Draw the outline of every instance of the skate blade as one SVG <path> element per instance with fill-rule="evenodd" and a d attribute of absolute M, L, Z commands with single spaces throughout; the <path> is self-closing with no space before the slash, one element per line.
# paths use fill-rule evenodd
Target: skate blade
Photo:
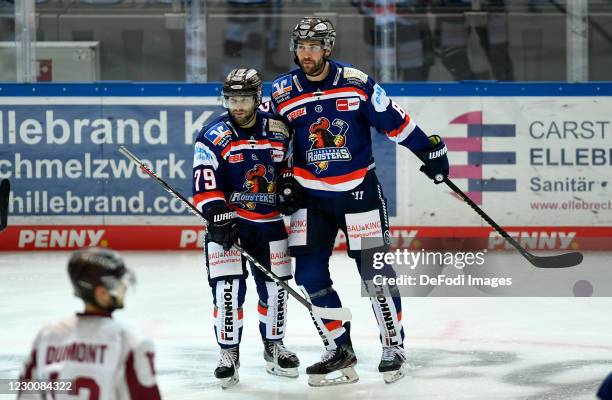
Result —
<path fill-rule="evenodd" d="M 237 370 L 235 374 L 235 375 L 232 376 L 227 378 L 221 378 L 219 379 L 222 389 L 227 389 L 232 387 L 236 385 L 239 381 L 239 378 Z"/>
<path fill-rule="evenodd" d="M 266 362 L 266 371 L 270 374 L 283 377 L 296 378 L 299 376 L 298 368 L 282 368 L 276 365 L 272 362 Z"/>
<path fill-rule="evenodd" d="M 359 378 L 354 368 L 351 366 L 331 373 L 326 375 L 324 374 L 317 374 L 309 375 L 309 379 L 308 383 L 310 386 L 317 387 L 332 386 L 357 382 Z M 328 375 L 332 374 L 340 371 L 340 376 L 332 378 L 329 378 Z"/>
<path fill-rule="evenodd" d="M 396 382 L 408 376 L 409 369 L 407 364 L 403 363 L 399 370 L 393 371 L 384 372 L 383 374 L 383 378 L 386 384 L 391 384 Z"/>

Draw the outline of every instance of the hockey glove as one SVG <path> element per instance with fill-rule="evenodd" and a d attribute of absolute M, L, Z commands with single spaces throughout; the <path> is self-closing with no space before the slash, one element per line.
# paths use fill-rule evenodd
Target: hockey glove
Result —
<path fill-rule="evenodd" d="M 221 245 L 225 251 L 229 250 L 238 238 L 238 227 L 236 213 L 230 210 L 224 205 L 218 205 L 210 208 L 206 213 L 208 221 L 207 232 L 208 239 Z"/>
<path fill-rule="evenodd" d="M 417 153 L 418 156 L 425 164 L 420 167 L 420 171 L 424 173 L 437 184 L 441 184 L 449 174 L 449 164 L 447 154 L 447 148 L 440 136 L 436 135 L 429 136 L 430 148 Z"/>
<path fill-rule="evenodd" d="M 294 213 L 303 206 L 304 194 L 303 189 L 295 179 L 292 170 L 288 169 L 281 173 L 278 179 L 278 207 L 280 212 L 285 215 L 290 215 Z"/>

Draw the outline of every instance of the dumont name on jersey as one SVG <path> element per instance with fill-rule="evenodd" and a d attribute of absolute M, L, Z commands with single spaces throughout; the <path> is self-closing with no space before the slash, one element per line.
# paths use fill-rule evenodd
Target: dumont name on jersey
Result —
<path fill-rule="evenodd" d="M 35 379 L 53 380 L 57 379 L 72 381 L 76 394 L 82 386 L 92 393 L 98 393 L 96 398 L 110 400 L 159 400 L 160 396 L 156 383 L 154 365 L 154 351 L 152 342 L 137 336 L 108 315 L 88 314 L 79 314 L 45 326 L 36 337 L 29 357 L 26 361 L 20 375 L 20 381 Z M 20 393 L 22 399 L 37 399 L 48 398 L 41 394 L 28 394 Z"/>
<path fill-rule="evenodd" d="M 47 347 L 45 359 L 45 364 L 59 363 L 64 361 L 68 361 L 84 363 L 96 363 L 103 364 L 105 353 L 108 347 L 106 344 L 96 344 L 77 342 L 59 346 L 55 346 L 51 345 Z"/>

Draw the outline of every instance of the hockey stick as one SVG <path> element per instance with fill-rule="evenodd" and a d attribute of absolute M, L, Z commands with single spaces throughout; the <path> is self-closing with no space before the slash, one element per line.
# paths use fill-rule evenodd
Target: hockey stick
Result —
<path fill-rule="evenodd" d="M 9 205 L 10 187 L 10 183 L 8 179 L 3 179 L 0 184 L 0 231 L 4 230 L 8 224 L 8 211 Z"/>
<path fill-rule="evenodd" d="M 488 223 L 503 237 L 525 257 L 532 265 L 538 268 L 564 268 L 576 266 L 582 262 L 584 256 L 579 252 L 572 252 L 558 255 L 548 256 L 537 256 L 530 253 L 524 248 L 501 227 L 494 221 L 479 207 L 460 189 L 447 177 L 443 179 L 444 183 L 457 194 L 479 215 Z"/>
<path fill-rule="evenodd" d="M 244 257 L 270 278 L 272 279 L 287 291 L 292 296 L 309 310 L 314 315 L 320 318 L 332 320 L 339 320 L 344 321 L 351 320 L 352 316 L 350 310 L 346 308 L 326 308 L 315 306 L 303 297 L 277 275 L 268 267 L 260 263 L 238 244 L 234 243 L 234 248 L 240 252 Z M 141 168 L 141 170 L 154 179 L 169 193 L 176 198 L 180 200 L 197 216 L 204 220 L 205 225 L 208 226 L 208 221 L 205 215 L 183 196 L 174 189 L 141 161 L 141 160 L 122 145 L 118 151 Z"/>

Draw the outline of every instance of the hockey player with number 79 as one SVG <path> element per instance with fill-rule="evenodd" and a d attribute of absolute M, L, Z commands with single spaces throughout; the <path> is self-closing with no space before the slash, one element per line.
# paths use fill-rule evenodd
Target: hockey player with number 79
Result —
<path fill-rule="evenodd" d="M 385 91 L 366 74 L 352 66 L 329 59 L 337 36 L 332 23 L 325 17 L 304 17 L 294 28 L 290 42 L 290 48 L 299 67 L 277 78 L 272 85 L 271 100 L 273 111 L 293 129 L 292 150 L 293 169 L 284 173 L 278 183 L 283 214 L 291 214 L 290 253 L 296 259 L 295 278 L 297 284 L 314 305 L 321 307 L 341 307 L 340 298 L 333 288 L 329 270 L 329 261 L 338 229 L 342 229 L 347 238 L 349 256 L 355 260 L 359 271 L 363 275 L 360 252 L 363 239 L 378 240 L 380 251 L 386 251 L 389 243 L 389 227 L 386 203 L 375 169 L 370 132 L 371 126 L 384 133 L 388 138 L 416 153 L 426 164 L 420 169 L 436 183 L 441 183 L 450 171 L 445 146 L 439 135 L 427 136 L 404 110 L 386 95 Z M 350 323 L 312 317 L 327 350 L 320 361 L 306 369 L 310 385 L 317 386 L 355 382 L 359 379 L 354 367 L 357 361 L 350 339 Z M 406 376 L 407 370 L 400 297 L 396 296 L 371 296 L 371 303 L 379 327 L 382 346 L 382 356 L 378 368 L 387 384 Z M 341 376 L 332 378 L 330 374 L 338 371 Z"/>
<path fill-rule="evenodd" d="M 193 177 L 194 206 L 207 216 L 209 222 L 205 239 L 205 257 L 208 280 L 212 289 L 214 304 L 215 334 L 220 348 L 220 358 L 215 374 L 225 389 L 238 383 L 239 347 L 241 341 L 247 272 L 245 259 L 232 246 L 236 241 L 260 262 L 269 266 L 275 274 L 285 280 L 292 278 L 291 263 L 287 247 L 287 232 L 277 204 L 276 179 L 286 162 L 290 132 L 283 122 L 273 115 L 258 109 L 262 96 L 262 81 L 256 70 L 248 68 L 238 68 L 231 71 L 224 81 L 222 92 L 224 107 L 229 111 L 203 127 L 197 137 L 194 150 Z M 259 298 L 258 309 L 267 372 L 275 375 L 297 377 L 299 362 L 297 356 L 282 344 L 286 329 L 288 292 L 254 266 L 252 270 Z"/>

